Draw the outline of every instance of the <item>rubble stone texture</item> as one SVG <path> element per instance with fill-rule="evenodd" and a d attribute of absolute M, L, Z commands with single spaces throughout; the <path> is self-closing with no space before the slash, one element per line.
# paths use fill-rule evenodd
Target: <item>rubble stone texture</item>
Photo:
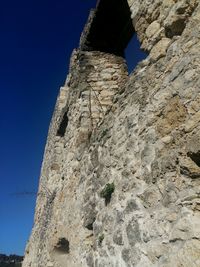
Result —
<path fill-rule="evenodd" d="M 68 76 L 65 84 L 60 91 L 49 131 L 41 174 L 33 230 L 27 245 L 23 267 L 184 267 L 200 267 L 200 9 L 199 0 L 128 0 L 132 26 L 140 41 L 142 47 L 148 54 L 146 59 L 139 63 L 134 71 L 128 76 L 126 62 L 123 56 L 123 51 L 132 34 L 129 30 L 124 36 L 121 30 L 130 18 L 119 15 L 127 13 L 120 6 L 127 0 L 99 0 L 96 10 L 91 12 L 82 36 L 79 48 L 73 52 Z M 114 189 L 107 204 L 101 193 L 107 185 L 114 183 Z M 100 21 L 109 22 L 109 13 L 113 20 L 113 25 L 105 27 L 99 33 Z M 118 39 L 122 41 L 115 51 L 115 44 Z M 108 8 L 109 3 L 113 8 Z"/>

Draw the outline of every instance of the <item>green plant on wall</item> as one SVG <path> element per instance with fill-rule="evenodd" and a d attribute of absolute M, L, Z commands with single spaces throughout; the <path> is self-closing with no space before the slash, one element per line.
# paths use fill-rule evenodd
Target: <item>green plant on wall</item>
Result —
<path fill-rule="evenodd" d="M 100 247 L 104 239 L 104 234 L 101 234 L 98 238 L 98 243 Z"/>
<path fill-rule="evenodd" d="M 110 202 L 113 191 L 114 193 L 115 187 L 114 183 L 109 183 L 105 185 L 105 186 L 100 193 L 100 196 L 105 199 L 106 206 L 109 202 Z"/>

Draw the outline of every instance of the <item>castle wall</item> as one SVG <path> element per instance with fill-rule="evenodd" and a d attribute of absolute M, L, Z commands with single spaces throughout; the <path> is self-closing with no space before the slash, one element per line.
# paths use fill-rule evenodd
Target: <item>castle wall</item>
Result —
<path fill-rule="evenodd" d="M 91 127 L 95 129 L 102 120 L 112 105 L 112 100 L 115 94 L 120 91 L 125 84 L 128 79 L 128 75 L 126 62 L 124 58 L 110 54 L 96 51 L 91 51 L 89 52 L 82 52 L 80 56 L 80 68 L 83 73 L 84 71 L 86 86 L 86 90 L 81 93 L 82 103 L 83 107 L 81 112 L 83 117 L 87 119 L 90 118 L 91 122 Z"/>
<path fill-rule="evenodd" d="M 72 55 L 69 74 L 65 85 L 60 92 L 50 127 L 41 174 L 33 231 L 26 249 L 23 267 L 135 267 L 169 267 L 173 266 L 194 267 L 200 266 L 199 256 L 200 252 L 200 210 L 199 206 L 200 172 L 200 108 L 200 58 L 199 54 L 200 44 L 200 10 L 199 1 L 174 0 L 154 1 L 129 0 L 133 25 L 143 48 L 150 54 L 146 59 L 140 63 L 128 78 L 126 65 L 123 57 L 99 51 L 75 50 Z"/>

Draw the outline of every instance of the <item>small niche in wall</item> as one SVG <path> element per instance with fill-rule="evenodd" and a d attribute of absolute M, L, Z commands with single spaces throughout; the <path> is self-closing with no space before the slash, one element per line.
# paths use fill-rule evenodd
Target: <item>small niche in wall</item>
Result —
<path fill-rule="evenodd" d="M 195 153 L 193 152 L 188 152 L 187 154 L 195 164 L 199 167 L 200 167 L 200 151 L 199 151 Z"/>
<path fill-rule="evenodd" d="M 58 129 L 57 132 L 57 136 L 63 137 L 65 135 L 66 129 L 68 125 L 68 118 L 67 111 L 66 111 L 63 116 Z"/>
<path fill-rule="evenodd" d="M 56 251 L 60 253 L 67 253 L 67 255 L 70 251 L 69 242 L 66 238 L 60 238 L 57 243 L 54 249 Z"/>

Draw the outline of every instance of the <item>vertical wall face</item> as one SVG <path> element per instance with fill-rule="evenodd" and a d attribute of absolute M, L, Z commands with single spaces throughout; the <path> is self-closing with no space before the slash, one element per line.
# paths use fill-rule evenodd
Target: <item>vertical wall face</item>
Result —
<path fill-rule="evenodd" d="M 127 0 L 131 10 L 131 16 L 135 30 L 141 43 L 141 47 L 147 51 L 151 51 L 153 49 L 152 53 L 155 54 L 156 50 L 159 55 L 158 47 L 163 45 L 166 50 L 166 46 L 167 39 L 175 38 L 182 35 L 183 32 L 191 15 L 192 15 L 197 6 L 199 2 L 198 0 L 193 0 L 189 1 L 185 0 L 178 1 L 174 0 L 166 0 L 162 1 L 158 0 L 147 0 L 143 1 L 139 0 Z M 162 43 L 160 42 L 162 39 Z"/>
<path fill-rule="evenodd" d="M 92 129 L 95 129 L 102 120 L 106 114 L 111 108 L 114 95 L 123 88 L 128 78 L 127 68 L 125 60 L 122 57 L 111 54 L 95 51 L 89 52 L 81 52 L 80 57 L 80 66 L 81 72 L 83 72 L 85 76 L 85 84 L 86 88 L 81 93 L 80 98 L 82 101 L 81 105 L 83 107 L 81 112 L 82 118 L 82 125 L 84 120 L 89 120 Z"/>
<path fill-rule="evenodd" d="M 102 33 L 96 25 L 101 25 L 102 21 L 98 14 L 103 14 L 103 8 L 114 6 L 114 2 L 102 1 L 90 20 L 81 39 L 80 49 L 74 52 L 71 59 L 70 71 L 65 85 L 60 91 L 49 132 L 42 169 L 33 231 L 27 246 L 23 267 L 112 267 L 172 267 L 195 267 L 199 266 L 200 242 L 200 220 L 199 205 L 200 175 L 200 138 L 199 133 L 200 129 L 200 59 L 199 55 L 200 43 L 200 10 L 199 1 L 174 0 L 154 1 L 129 0 L 132 21 L 143 48 L 149 52 L 148 58 L 139 65 L 128 79 L 122 48 L 130 35 L 125 34 L 125 40 L 117 51 L 111 46 L 108 54 L 108 45 L 98 46 L 100 51 L 95 50 L 96 44 L 91 36 L 97 28 L 96 36 L 102 41 Z M 116 10 L 120 10 L 119 6 L 121 1 L 116 0 Z M 107 45 L 111 41 L 106 34 Z M 105 10 L 107 22 L 109 11 Z M 127 20 L 120 20 L 126 24 Z"/>
<path fill-rule="evenodd" d="M 29 243 L 26 250 L 26 256 L 24 262 L 24 266 L 66 266 L 77 267 L 77 263 L 86 266 L 86 256 L 94 242 L 89 225 L 93 223 L 94 204 L 85 205 L 85 200 L 84 191 L 90 190 L 85 183 L 86 178 L 80 175 L 80 168 L 87 169 L 86 164 L 82 162 L 85 155 L 85 151 L 88 151 L 91 135 L 95 135 L 95 132 L 103 121 L 105 117 L 112 108 L 114 99 L 123 88 L 128 79 L 127 66 L 123 57 L 99 51 L 87 51 L 75 50 L 71 58 L 70 73 L 67 78 L 65 86 L 61 88 L 50 127 L 42 168 L 35 217 L 35 223 Z M 88 208 L 91 215 L 87 214 Z M 80 254 L 85 259 L 81 259 Z"/>

